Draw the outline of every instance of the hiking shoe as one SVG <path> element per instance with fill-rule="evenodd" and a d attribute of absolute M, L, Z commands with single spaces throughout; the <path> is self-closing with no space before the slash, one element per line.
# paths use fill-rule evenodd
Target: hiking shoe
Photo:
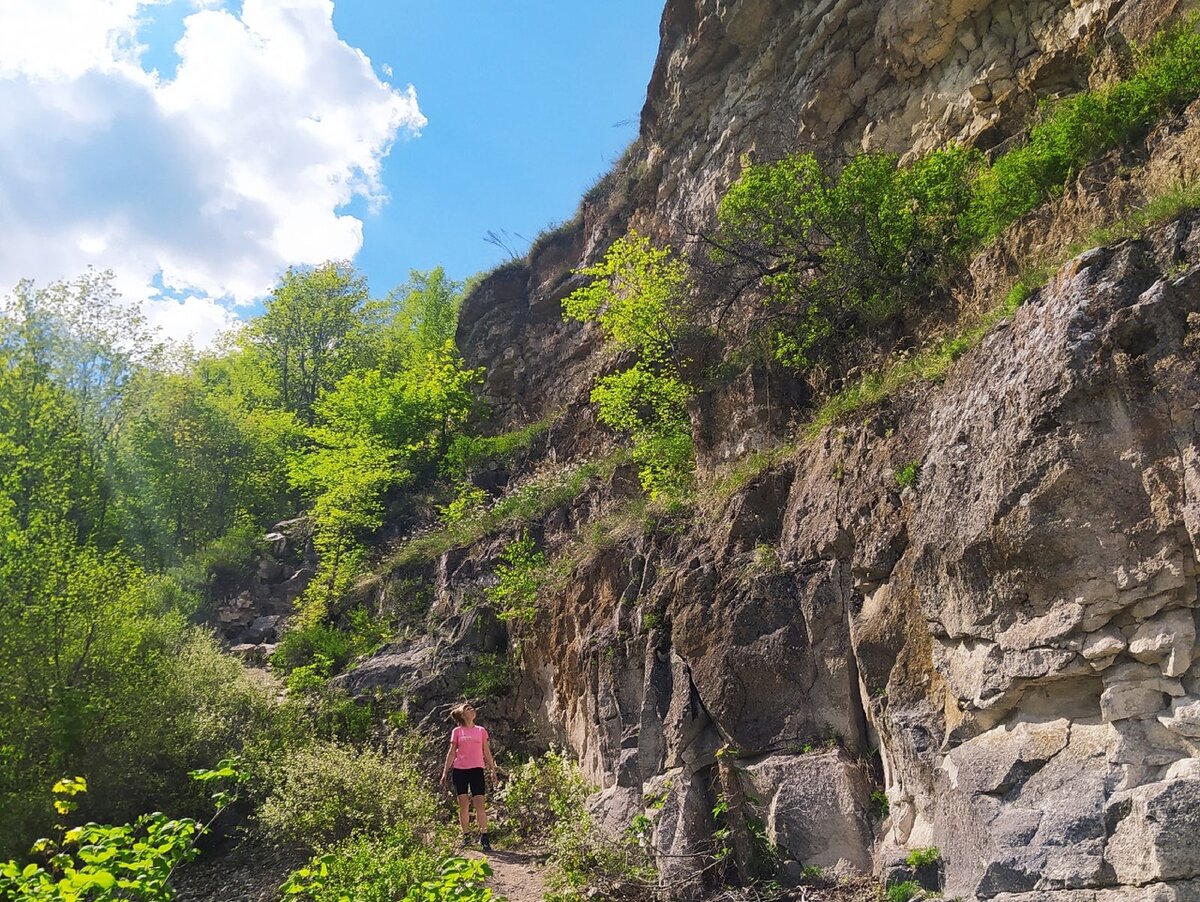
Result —
<path fill-rule="evenodd" d="M 484 852 L 491 852 L 492 848 L 488 834 L 485 833 L 480 836 L 481 847 Z"/>
<path fill-rule="evenodd" d="M 470 833 L 464 833 L 462 837 L 462 842 L 461 844 L 463 848 L 470 848 L 472 838 Z"/>

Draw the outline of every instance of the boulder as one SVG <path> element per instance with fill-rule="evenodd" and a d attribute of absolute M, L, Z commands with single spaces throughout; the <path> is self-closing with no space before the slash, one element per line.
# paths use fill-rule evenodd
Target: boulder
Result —
<path fill-rule="evenodd" d="M 1148 784 L 1113 796 L 1107 808 L 1108 821 L 1113 827 L 1107 846 L 1106 857 L 1120 883 L 1139 884 L 1195 877 L 1200 870 L 1200 777 Z"/>
<path fill-rule="evenodd" d="M 807 866 L 832 867 L 844 860 L 863 873 L 870 873 L 872 838 L 868 817 L 871 787 L 869 776 L 860 765 L 840 749 L 821 753 L 771 755 L 756 761 L 740 763 L 739 770 L 744 779 L 747 797 L 759 800 L 755 807 L 761 811 L 768 838 L 789 856 Z"/>

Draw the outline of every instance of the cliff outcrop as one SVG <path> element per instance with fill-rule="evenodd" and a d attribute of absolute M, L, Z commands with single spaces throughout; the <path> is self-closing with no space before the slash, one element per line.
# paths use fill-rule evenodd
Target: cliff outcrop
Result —
<path fill-rule="evenodd" d="M 784 858 L 805 865 L 882 874 L 897 870 L 909 849 L 937 847 L 946 895 L 1017 902 L 1183 901 L 1200 897 L 1200 660 L 1195 660 L 1200 498 L 1200 216 L 1183 215 L 1147 234 L 1079 255 L 953 366 L 943 382 L 910 387 L 850 426 L 827 428 L 727 492 L 711 494 L 687 516 L 633 514 L 599 540 L 579 541 L 634 494 L 624 473 L 534 525 L 548 549 L 576 547 L 572 575 L 546 592 L 534 628 L 519 628 L 521 671 L 497 716 L 522 729 L 528 742 L 565 742 L 600 789 L 593 806 L 598 821 L 617 832 L 638 814 L 651 818 L 664 884 L 674 898 L 701 894 L 695 859 L 711 847 L 721 758 L 734 755 L 738 778 Z M 631 226 L 681 244 L 709 218 L 744 156 L 767 160 L 803 148 L 831 157 L 865 147 L 910 155 L 955 139 L 990 150 L 1017 136 L 1040 99 L 1079 89 L 1113 71 L 1121 44 L 1142 40 L 1178 11 L 1173 1 L 812 0 L 795 6 L 764 0 L 669 0 L 639 141 L 572 223 L 484 282 L 466 301 L 458 339 L 469 362 L 484 367 L 497 430 L 561 411 L 533 468 L 555 468 L 609 445 L 587 403 L 591 384 L 611 363 L 591 328 L 562 322 L 560 300 L 579 283 L 572 274 Z M 503 541 L 491 539 L 444 556 L 421 572 L 435 584 L 434 618 L 451 624 L 447 637 L 394 648 L 347 676 L 347 684 L 420 686 L 425 702 L 449 686 L 442 665 L 469 669 L 469 655 L 502 651 L 511 638 L 479 602 Z M 694 412 L 712 438 L 708 460 L 782 440 L 798 412 L 793 399 L 771 395 L 770 378 L 749 371 Z M 1178 142 L 1163 141 L 1155 166 L 1195 171 L 1195 122 Z M 974 290 L 1000 290 L 979 267 Z M 1119 182 L 1120 164 L 1096 172 Z"/>
<path fill-rule="evenodd" d="M 718 749 L 729 744 L 763 808 L 768 835 L 799 862 L 884 868 L 911 846 L 941 849 L 948 895 L 1012 900 L 1108 898 L 1196 898 L 1195 811 L 1200 810 L 1200 666 L 1194 666 L 1200 428 L 1200 221 L 1176 222 L 1151 238 L 1091 252 L 1076 260 L 960 364 L 943 386 L 915 389 L 856 428 L 830 431 L 735 494 L 715 519 L 678 534 L 660 530 L 594 556 L 567 593 L 554 596 L 546 627 L 524 645 L 527 690 L 547 728 L 566 739 L 604 790 L 599 806 L 615 824 L 642 812 L 646 795 L 668 791 L 668 802 L 656 815 L 658 848 L 684 857 L 708 835 Z M 916 460 L 920 476 L 902 489 L 895 473 Z M 888 795 L 886 818 L 870 802 L 877 782 Z"/>

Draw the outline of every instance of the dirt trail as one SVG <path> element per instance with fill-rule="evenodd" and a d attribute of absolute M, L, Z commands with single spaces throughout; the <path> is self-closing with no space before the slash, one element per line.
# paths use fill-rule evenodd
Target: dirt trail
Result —
<path fill-rule="evenodd" d="M 472 857 L 485 858 L 493 869 L 493 876 L 489 881 L 489 885 L 496 897 L 501 897 L 509 902 L 542 902 L 544 890 L 542 859 L 534 854 L 511 850 L 499 850 L 488 853 L 473 853 Z"/>

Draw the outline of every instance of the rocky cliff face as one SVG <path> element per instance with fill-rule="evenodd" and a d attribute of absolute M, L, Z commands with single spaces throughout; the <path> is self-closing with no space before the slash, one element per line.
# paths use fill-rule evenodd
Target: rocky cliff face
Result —
<path fill-rule="evenodd" d="M 654 534 L 595 557 L 571 591 L 554 599 L 549 629 L 525 656 L 547 722 L 558 725 L 604 791 L 600 807 L 618 824 L 643 811 L 645 795 L 668 789 L 669 802 L 657 816 L 658 846 L 676 855 L 694 850 L 706 835 L 717 749 L 729 742 L 764 809 L 769 836 L 804 864 L 882 867 L 907 848 L 937 846 L 943 854 L 947 894 L 1010 900 L 1197 899 L 1200 786 L 1200 665 L 1193 666 L 1200 504 L 1200 222 L 1178 221 L 1150 240 L 1092 252 L 1078 259 L 960 365 L 942 387 L 915 390 L 860 428 L 830 432 L 738 493 L 713 523 L 676 535 Z M 870 792 L 878 778 L 887 792 L 890 813 L 873 834 Z M 894 474 L 913 460 L 921 464 L 917 482 L 901 490 Z M 869 751 L 879 748 L 881 773 L 873 773 Z"/>
<path fill-rule="evenodd" d="M 739 172 L 743 158 L 766 162 L 797 150 L 814 150 L 829 158 L 866 148 L 911 155 L 954 139 L 990 149 L 1021 133 L 1039 100 L 1081 89 L 1114 73 L 1117 48 L 1146 38 L 1187 4 L 1176 0 L 806 0 L 668 0 L 661 24 L 661 45 L 642 114 L 642 134 L 610 176 L 582 202 L 579 218 L 533 248 L 529 260 L 504 267 L 465 301 L 459 343 L 472 362 L 487 368 L 486 392 L 500 421 L 536 418 L 546 409 L 584 410 L 587 390 L 601 366 L 592 330 L 562 322 L 560 300 L 578 285 L 570 271 L 592 260 L 630 226 L 683 247 L 712 218 L 718 198 Z"/>
<path fill-rule="evenodd" d="M 1099 902 L 1200 899 L 1200 664 L 1195 651 L 1200 500 L 1200 219 L 1186 216 L 1146 238 L 1092 251 L 1073 261 L 937 384 L 911 389 L 855 426 L 828 430 L 702 513 L 626 530 L 583 557 L 568 584 L 549 594 L 535 628 L 523 632 L 521 680 L 501 712 L 542 740 L 566 741 L 597 785 L 596 817 L 615 830 L 643 812 L 652 817 L 666 885 L 677 898 L 699 892 L 690 855 L 707 847 L 721 748 L 736 751 L 738 776 L 784 856 L 806 865 L 885 872 L 911 848 L 938 847 L 946 895 L 1011 902 Z M 566 409 L 548 444 L 558 463 L 604 444 L 588 412 L 587 391 L 606 363 L 590 330 L 561 323 L 559 300 L 575 286 L 571 273 L 630 225 L 679 241 L 708 216 L 744 153 L 765 160 L 802 147 L 830 154 L 867 146 L 908 154 L 953 138 L 993 147 L 1016 133 L 1039 98 L 1083 86 L 1115 66 L 1114 45 L 1144 37 L 1176 11 L 1175 2 L 950 0 L 669 1 L 639 143 L 577 222 L 483 284 L 464 308 L 459 340 L 471 362 L 484 366 L 499 426 Z M 446 556 L 426 575 L 436 584 L 435 614 L 454 624 L 452 640 L 396 649 L 358 672 L 430 687 L 436 659 L 463 667 L 467 649 L 503 649 L 503 630 L 467 610 L 502 541 Z M 725 450 L 767 443 L 784 423 L 752 373 L 696 414 Z M 537 526 L 547 546 L 558 548 L 622 496 L 620 480 Z M 1166 148 L 1169 165 L 1195 169 L 1194 142 Z"/>

